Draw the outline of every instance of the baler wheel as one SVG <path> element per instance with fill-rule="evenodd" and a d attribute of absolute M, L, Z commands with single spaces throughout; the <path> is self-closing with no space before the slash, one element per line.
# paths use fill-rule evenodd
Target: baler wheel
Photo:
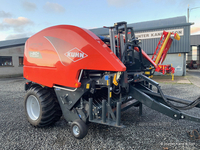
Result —
<path fill-rule="evenodd" d="M 86 124 L 80 119 L 77 120 L 76 120 L 72 123 L 71 127 L 71 131 L 73 136 L 78 139 L 82 139 L 83 138 L 87 135 L 88 131 L 88 128 Z"/>
<path fill-rule="evenodd" d="M 51 94 L 49 90 L 45 89 L 38 85 L 37 85 L 30 88 L 25 97 L 24 105 L 25 109 L 25 112 L 28 120 L 33 126 L 37 127 L 41 127 L 49 125 L 59 120 L 62 115 L 62 113 L 59 105 L 57 101 L 56 103 L 55 97 Z"/>

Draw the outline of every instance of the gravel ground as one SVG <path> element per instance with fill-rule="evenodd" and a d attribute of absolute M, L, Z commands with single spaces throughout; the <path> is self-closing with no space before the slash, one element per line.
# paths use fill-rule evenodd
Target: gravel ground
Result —
<path fill-rule="evenodd" d="M 50 127 L 40 128 L 35 128 L 28 123 L 25 116 L 23 104 L 24 100 L 23 99 L 25 94 L 24 87 L 25 80 L 21 78 L 16 78 L 4 79 L 0 78 L 0 117 L 1 115 L 0 124 L 0 149 L 43 149 L 74 149 L 78 150 L 83 149 L 89 150 L 90 149 L 109 149 L 113 150 L 118 149 L 145 149 L 149 150 L 176 149 L 180 150 L 195 149 L 200 149 L 200 140 L 192 141 L 186 136 L 186 132 L 199 128 L 199 123 L 181 120 L 182 121 L 177 121 L 148 108 L 144 106 L 143 109 L 143 116 L 139 117 L 138 114 L 138 108 L 134 107 L 122 113 L 122 121 L 126 128 L 121 129 L 92 123 L 88 125 L 89 129 L 88 135 L 84 139 L 78 140 L 73 137 L 70 132 L 70 127 L 63 118 L 62 119 Z M 166 94 L 182 98 L 194 100 L 200 95 L 200 88 L 192 84 L 167 84 L 161 83 L 162 88 L 165 94 Z M 193 115 L 200 116 L 196 113 L 197 109 L 187 112 Z"/>

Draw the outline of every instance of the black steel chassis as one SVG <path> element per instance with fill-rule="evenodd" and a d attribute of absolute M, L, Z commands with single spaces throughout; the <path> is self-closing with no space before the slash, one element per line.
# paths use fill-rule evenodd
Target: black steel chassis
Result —
<path fill-rule="evenodd" d="M 140 82 L 130 83 L 129 91 L 130 92 L 126 94 L 134 99 L 132 99 L 126 103 L 130 103 L 124 107 L 120 101 L 120 100 L 117 102 L 116 107 L 113 112 L 111 108 L 110 107 L 110 102 L 109 98 L 107 103 L 105 99 L 102 102 L 102 117 L 101 119 L 97 118 L 94 118 L 92 103 L 93 99 L 91 98 L 90 97 L 89 104 L 89 121 L 92 122 L 109 125 L 119 127 L 124 127 L 121 123 L 121 111 L 126 110 L 133 106 L 140 106 L 139 107 L 139 115 L 143 114 L 142 113 L 142 106 L 143 104 L 150 108 L 170 117 L 176 120 L 188 120 L 198 122 L 200 122 L 200 118 L 195 117 L 184 113 L 177 109 L 171 107 L 164 101 L 164 97 L 167 101 L 177 102 L 176 103 L 187 105 L 191 103 L 191 101 L 177 98 L 165 95 L 163 93 L 158 83 L 149 78 L 142 74 L 139 74 L 137 77 Z M 152 86 L 154 86 L 157 88 L 157 92 L 152 91 Z M 136 101 L 141 102 L 137 105 L 134 102 Z M 194 107 L 196 107 L 200 108 L 200 104 L 198 104 Z"/>
<path fill-rule="evenodd" d="M 177 109 L 171 107 L 167 104 L 165 100 L 182 104 L 187 105 L 191 103 L 191 101 L 177 98 L 165 95 L 163 93 L 158 83 L 147 77 L 141 73 L 133 74 L 134 78 L 131 82 L 126 79 L 126 72 L 124 72 L 124 78 L 119 79 L 124 83 L 123 88 L 127 88 L 126 98 L 122 98 L 122 95 L 119 94 L 119 97 L 116 101 L 116 97 L 113 105 L 113 101 L 112 92 L 113 74 L 108 74 L 101 77 L 96 83 L 91 78 L 90 80 L 86 79 L 81 80 L 82 84 L 81 88 L 74 89 L 58 86 L 55 87 L 54 90 L 56 94 L 63 113 L 64 118 L 70 123 L 77 119 L 81 119 L 86 123 L 90 122 L 119 127 L 123 128 L 124 126 L 121 122 L 121 112 L 130 108 L 134 106 L 139 108 L 139 115 L 142 115 L 142 108 L 143 104 L 150 108 L 168 116 L 176 120 L 181 119 L 193 121 L 200 122 L 200 118 L 195 117 L 184 113 Z M 93 105 L 95 99 L 91 96 L 96 93 L 94 93 L 94 89 L 96 85 L 105 85 L 107 88 L 107 98 L 103 99 L 99 104 L 98 108 Z M 153 85 L 157 88 L 157 92 L 151 90 Z M 85 94 L 89 97 L 87 100 L 83 98 Z M 198 104 L 194 107 L 200 107 L 200 104 Z M 105 76 L 107 76 L 107 80 L 105 80 Z"/>
<path fill-rule="evenodd" d="M 142 110 L 143 104 L 150 108 L 159 112 L 176 120 L 188 120 L 198 122 L 200 122 L 200 118 L 195 117 L 184 113 L 177 109 L 169 105 L 169 102 L 173 102 L 187 106 L 182 108 L 196 107 L 200 108 L 199 99 L 195 100 L 196 101 L 195 105 L 189 105 L 193 103 L 191 101 L 164 95 L 158 83 L 147 77 L 142 72 L 128 73 L 125 70 L 121 75 L 118 82 L 121 87 L 121 91 L 116 94 L 113 88 L 113 79 L 116 72 L 109 72 L 102 74 L 98 77 L 84 78 L 81 79 L 81 88 L 72 88 L 56 85 L 52 88 L 41 86 L 41 87 L 49 89 L 56 96 L 60 106 L 64 118 L 71 126 L 72 133 L 76 138 L 80 139 L 84 137 L 87 133 L 88 128 L 86 124 L 90 122 L 122 128 L 126 127 L 121 123 L 121 112 L 126 110 L 132 107 L 139 107 L 139 115 L 142 115 Z M 28 82 L 25 85 L 25 90 L 27 90 L 38 83 Z M 77 137 L 74 131 L 79 126 L 80 133 Z M 103 95 L 102 99 L 98 99 L 98 94 Z M 193 138 L 192 134 L 188 132 L 188 137 Z M 152 87 L 156 87 L 158 91 L 152 90 Z M 133 77 L 130 80 L 129 76 Z M 101 90 L 96 91 L 97 88 Z"/>

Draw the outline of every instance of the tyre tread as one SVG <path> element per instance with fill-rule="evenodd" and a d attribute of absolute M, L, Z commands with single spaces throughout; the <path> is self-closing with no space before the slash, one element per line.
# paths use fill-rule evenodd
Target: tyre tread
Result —
<path fill-rule="evenodd" d="M 26 114 L 27 116 L 29 121 L 33 126 L 38 127 L 42 127 L 47 126 L 54 123 L 59 120 L 62 115 L 62 112 L 58 103 L 56 100 L 56 97 L 51 94 L 49 90 L 43 88 L 39 85 L 33 85 L 29 90 L 25 98 L 25 104 L 27 99 L 29 95 L 35 95 L 40 103 L 41 111 L 39 119 L 38 119 L 35 121 L 30 119 L 28 116 L 26 109 L 26 104 L 25 107 Z"/>

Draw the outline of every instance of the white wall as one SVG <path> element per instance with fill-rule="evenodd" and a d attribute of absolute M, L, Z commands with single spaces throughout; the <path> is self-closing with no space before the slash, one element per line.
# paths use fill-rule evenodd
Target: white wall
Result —
<path fill-rule="evenodd" d="M 0 66 L 0 75 L 1 77 L 8 76 L 13 76 L 22 75 L 23 73 L 23 66 L 19 66 L 19 57 L 23 57 L 24 53 L 24 46 L 15 46 L 15 47 L 0 49 L 0 56 L 12 56 L 13 66 Z"/>
<path fill-rule="evenodd" d="M 185 53 L 177 53 L 175 54 L 167 54 L 167 56 L 164 62 L 163 61 L 163 65 L 172 64 L 172 67 L 176 68 L 175 69 L 175 74 L 173 75 L 178 76 L 184 76 L 186 72 L 186 66 Z M 162 75 L 162 73 L 158 73 L 156 71 L 154 75 Z M 151 57 L 153 56 L 149 55 L 151 59 Z"/>

